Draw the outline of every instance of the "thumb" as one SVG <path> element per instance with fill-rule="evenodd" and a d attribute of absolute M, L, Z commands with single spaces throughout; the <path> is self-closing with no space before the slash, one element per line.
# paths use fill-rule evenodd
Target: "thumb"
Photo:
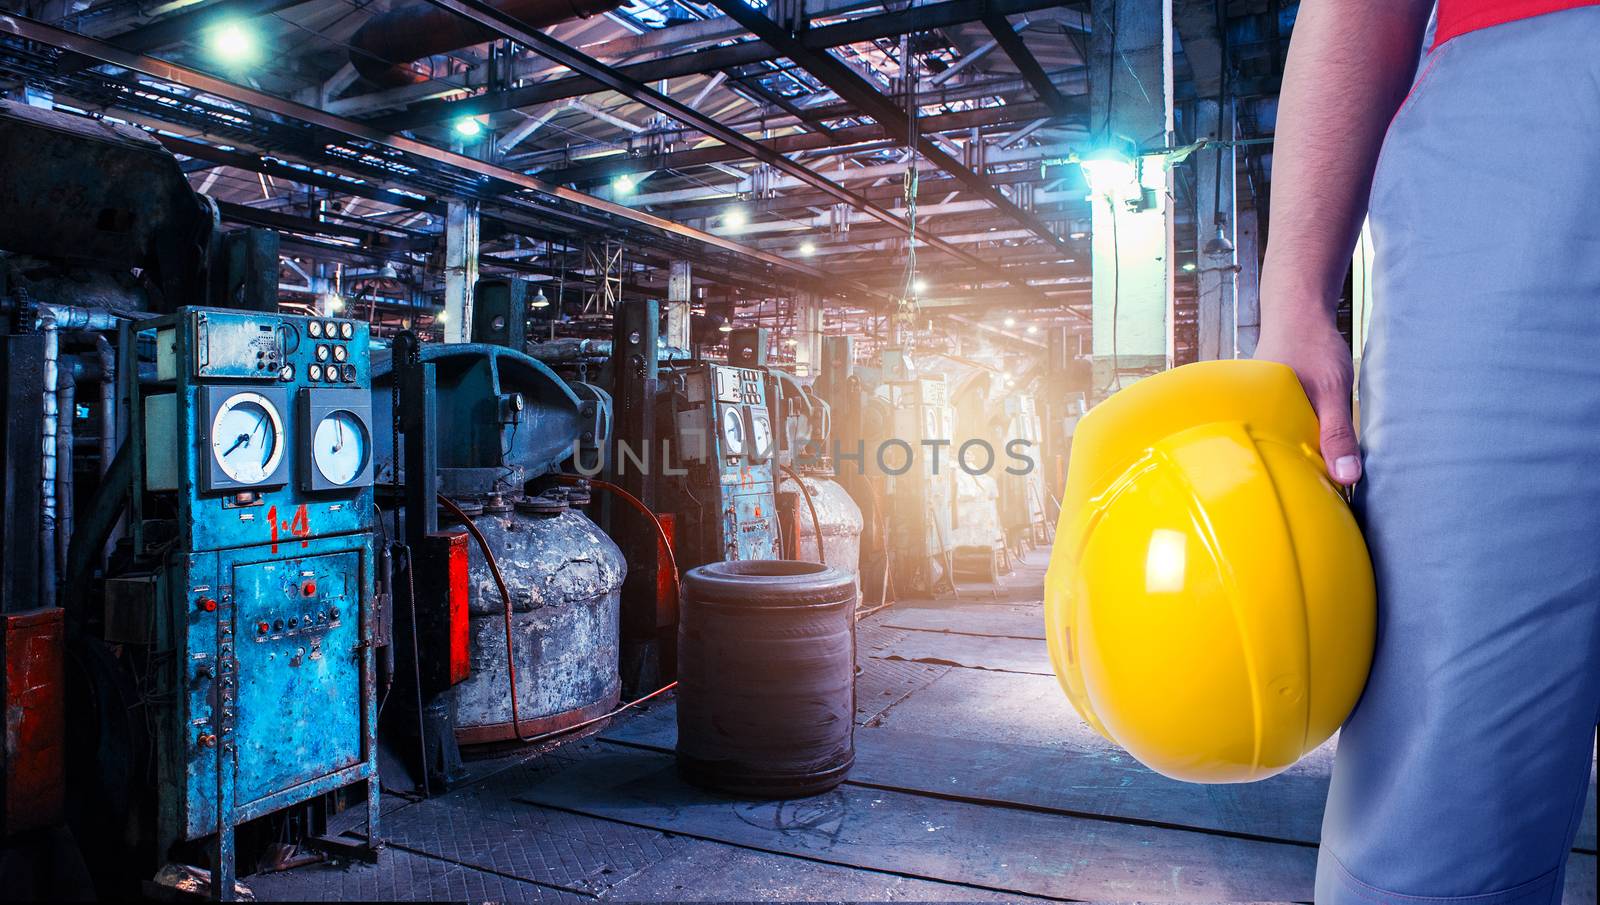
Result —
<path fill-rule="evenodd" d="M 1313 406 L 1319 420 L 1321 450 L 1331 478 L 1338 484 L 1347 486 L 1355 484 L 1361 476 L 1362 468 L 1357 438 L 1353 427 L 1351 405 L 1347 394 L 1319 394 L 1322 398 L 1316 400 Z"/>

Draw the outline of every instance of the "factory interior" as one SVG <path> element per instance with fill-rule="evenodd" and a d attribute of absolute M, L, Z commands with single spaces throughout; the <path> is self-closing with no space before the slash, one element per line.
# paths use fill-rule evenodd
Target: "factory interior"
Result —
<path fill-rule="evenodd" d="M 1257 342 L 1278 98 L 1297 0 L 28 0 L 0 4 L 0 641 L 6 719 L 1 879 L 7 899 L 506 902 L 1001 901 L 1310 902 L 1335 740 L 1261 783 L 1201 785 L 1166 779 L 1130 757 L 1073 711 L 1046 653 L 1044 588 L 1077 421 L 1121 388 L 1188 362 L 1251 357 Z M 1566 905 L 1596 902 L 1596 816 L 1591 792 L 1566 869 Z M 1369 242 L 1360 242 L 1338 319 L 1358 357 L 1371 305 Z"/>

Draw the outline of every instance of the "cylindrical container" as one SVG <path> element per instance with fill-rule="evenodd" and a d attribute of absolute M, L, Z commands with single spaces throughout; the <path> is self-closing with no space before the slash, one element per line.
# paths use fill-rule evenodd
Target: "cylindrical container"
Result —
<path fill-rule="evenodd" d="M 861 509 L 841 485 L 827 476 L 800 471 L 799 476 L 817 512 L 815 523 L 801 487 L 794 476 L 784 472 L 778 487 L 778 494 L 791 493 L 797 496 L 796 559 L 820 562 L 816 534 L 818 521 L 822 532 L 821 553 L 825 555 L 825 564 L 851 574 L 860 585 L 859 566 L 863 518 Z"/>
<path fill-rule="evenodd" d="M 842 781 L 853 762 L 855 580 L 847 572 L 815 563 L 777 559 L 714 563 L 691 569 L 685 577 L 685 598 L 680 618 L 677 761 L 681 775 L 695 784 L 739 796 L 769 798 L 801 797 L 827 791 Z"/>
<path fill-rule="evenodd" d="M 491 499 L 480 514 L 470 514 L 494 552 L 512 599 L 512 658 L 508 662 L 503 598 L 476 543 L 469 544 L 468 590 L 471 675 L 454 689 L 458 741 L 467 744 L 499 741 L 557 730 L 608 712 L 618 702 L 620 687 L 618 660 L 620 591 L 626 568 L 620 549 L 587 517 L 552 499 L 537 497 L 510 504 Z M 513 729 L 508 663 L 515 663 L 519 726 Z M 454 520 L 441 510 L 440 527 L 450 528 Z"/>

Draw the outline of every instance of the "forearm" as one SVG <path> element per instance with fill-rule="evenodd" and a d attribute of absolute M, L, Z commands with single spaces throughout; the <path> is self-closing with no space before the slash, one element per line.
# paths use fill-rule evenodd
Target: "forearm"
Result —
<path fill-rule="evenodd" d="M 1270 239 L 1262 274 L 1261 312 L 1264 332 L 1330 322 L 1365 213 L 1377 157 L 1388 125 L 1408 92 L 1431 3 L 1427 0 L 1306 0 L 1300 6 L 1282 85 L 1273 152 Z"/>

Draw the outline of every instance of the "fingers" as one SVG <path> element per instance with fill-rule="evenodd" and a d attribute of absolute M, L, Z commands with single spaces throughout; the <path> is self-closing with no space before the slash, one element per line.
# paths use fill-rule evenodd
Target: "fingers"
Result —
<path fill-rule="evenodd" d="M 1334 394 L 1333 399 L 1325 396 L 1314 403 L 1320 426 L 1320 445 L 1330 477 L 1338 483 L 1347 486 L 1355 484 L 1361 476 L 1361 462 L 1358 442 L 1353 426 L 1348 395 Z"/>

